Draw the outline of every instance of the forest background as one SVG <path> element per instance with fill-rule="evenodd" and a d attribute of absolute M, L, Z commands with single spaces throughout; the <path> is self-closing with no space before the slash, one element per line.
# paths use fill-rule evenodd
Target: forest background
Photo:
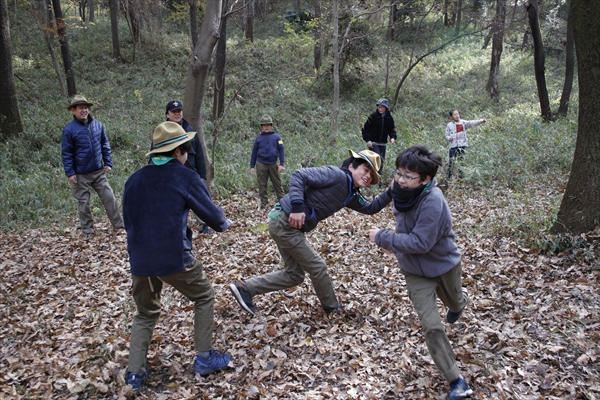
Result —
<path fill-rule="evenodd" d="M 231 232 L 213 237 L 196 236 L 195 243 L 217 290 L 216 341 L 230 348 L 238 365 L 231 373 L 206 379 L 190 376 L 189 313 L 185 300 L 167 291 L 165 311 L 152 351 L 151 393 L 158 398 L 251 398 L 443 398 L 445 385 L 429 359 L 394 260 L 370 248 L 363 233 L 372 224 L 392 228 L 390 212 L 363 219 L 349 212 L 328 220 L 311 239 L 329 262 L 343 300 L 354 310 L 340 320 L 328 321 L 319 311 L 306 283 L 290 295 L 267 296 L 257 304 L 266 310 L 253 320 L 238 315 L 224 289 L 227 282 L 277 268 L 279 257 L 264 228 L 264 216 L 257 209 L 256 183 L 248 173 L 250 153 L 261 115 L 271 114 L 286 146 L 285 183 L 296 168 L 341 163 L 349 149 L 364 149 L 359 128 L 381 97 L 391 98 L 398 132 L 397 145 L 389 146 L 383 178 L 390 181 L 395 153 L 410 145 L 422 142 L 448 159 L 444 131 L 450 109 L 457 108 L 464 119 L 486 118 L 489 122 L 469 131 L 470 147 L 462 167 L 465 179 L 452 181 L 446 192 L 454 217 L 473 303 L 463 323 L 451 332 L 464 372 L 479 398 L 599 398 L 598 349 L 594 344 L 600 336 L 598 289 L 598 231 L 576 236 L 550 234 L 568 178 L 577 134 L 578 87 L 576 79 L 565 116 L 547 122 L 541 115 L 525 3 L 518 0 L 508 7 L 496 101 L 487 92 L 492 44 L 485 46 L 495 11 L 495 1 L 461 1 L 462 22 L 456 21 L 457 2 L 405 2 L 390 37 L 388 6 L 380 2 L 340 2 L 340 35 L 348 35 L 341 57 L 339 126 L 333 129 L 333 52 L 328 38 L 322 42 L 323 65 L 315 69 L 315 30 L 324 38 L 332 37 L 331 9 L 323 3 L 322 20 L 294 19 L 308 10 L 314 17 L 315 2 L 255 1 L 252 38 L 248 38 L 248 15 L 241 11 L 228 16 L 225 106 L 219 119 L 211 113 L 214 75 L 201 111 L 209 158 L 214 164 L 214 198 L 238 224 Z M 124 237 L 110 233 L 99 200 L 92 195 L 93 210 L 102 228 L 94 239 L 84 240 L 77 232 L 76 206 L 63 172 L 60 152 L 61 130 L 71 119 L 67 97 L 61 94 L 40 24 L 38 3 L 15 0 L 9 7 L 13 65 L 24 132 L 0 142 L 0 212 L 2 267 L 4 271 L 0 365 L 6 372 L 0 379 L 1 396 L 75 398 L 130 396 L 122 381 L 132 309 Z M 80 2 L 62 2 L 77 91 L 95 104 L 90 113 L 106 125 L 115 165 L 108 178 L 119 200 L 127 177 L 145 164 L 152 131 L 163 120 L 166 102 L 183 98 L 192 47 L 187 2 L 144 3 L 140 36 L 135 36 L 131 19 L 122 14 L 119 25 L 121 57 L 114 57 L 108 5 L 97 1 L 93 23 L 83 16 Z M 541 4 L 539 18 L 546 50 L 545 76 L 552 109 L 558 108 L 565 78 L 566 4 L 559 0 Z M 22 264 L 30 274 L 23 278 Z"/>

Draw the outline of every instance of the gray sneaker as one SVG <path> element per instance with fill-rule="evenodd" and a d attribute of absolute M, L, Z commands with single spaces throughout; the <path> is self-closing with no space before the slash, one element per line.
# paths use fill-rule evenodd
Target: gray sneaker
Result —
<path fill-rule="evenodd" d="M 244 310 L 254 315 L 256 311 L 252 301 L 252 297 L 249 292 L 245 283 L 242 283 L 235 281 L 230 283 L 229 287 L 232 293 L 239 304 L 242 308 Z"/>
<path fill-rule="evenodd" d="M 458 312 L 455 312 L 449 309 L 447 311 L 446 319 L 449 324 L 452 324 L 456 322 L 461 316 L 464 310 L 464 308 Z M 463 286 L 462 291 L 463 294 L 466 299 L 465 308 L 467 303 L 468 305 L 469 295 L 467 291 Z"/>

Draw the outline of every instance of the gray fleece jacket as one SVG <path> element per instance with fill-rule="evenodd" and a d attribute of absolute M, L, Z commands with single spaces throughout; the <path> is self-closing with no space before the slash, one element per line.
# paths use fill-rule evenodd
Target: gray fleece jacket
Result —
<path fill-rule="evenodd" d="M 405 212 L 399 212 L 394 208 L 393 212 L 396 220 L 396 231 L 380 230 L 375 238 L 375 243 L 384 249 L 393 251 L 397 257 L 400 268 L 407 273 L 432 278 L 442 275 L 456 266 L 461 259 L 461 255 L 454 240 L 455 236 L 452 229 L 452 221 L 450 209 L 440 189 L 433 185 L 421 198 L 413 208 Z"/>
<path fill-rule="evenodd" d="M 353 188 L 353 182 L 351 174 L 348 170 L 332 166 L 325 166 L 313 168 L 305 168 L 294 171 L 290 177 L 289 192 L 279 201 L 283 210 L 288 215 L 293 212 L 304 212 L 306 216 L 305 222 L 301 230 L 308 233 L 317 226 L 318 222 L 327 218 L 344 207 L 347 207 L 364 214 L 376 214 L 391 202 L 391 189 L 388 189 L 377 196 L 373 201 L 369 201 L 361 194 L 359 189 Z"/>

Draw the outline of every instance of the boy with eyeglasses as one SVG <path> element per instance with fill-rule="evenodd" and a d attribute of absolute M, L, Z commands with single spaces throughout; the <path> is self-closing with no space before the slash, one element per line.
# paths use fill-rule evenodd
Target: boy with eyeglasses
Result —
<path fill-rule="evenodd" d="M 395 254 L 402 273 L 405 277 L 409 297 L 422 324 L 426 343 L 430 354 L 436 365 L 450 384 L 450 400 L 464 399 L 474 393 L 460 374 L 450 342 L 446 334 L 437 306 L 437 297 L 447 306 L 446 322 L 450 324 L 455 323 L 460 317 L 468 301 L 468 293 L 462 286 L 462 278 L 461 255 L 455 242 L 452 227 L 451 212 L 441 190 L 437 187 L 434 178 L 442 162 L 441 155 L 430 152 L 424 145 L 415 145 L 401 152 L 396 159 L 396 171 L 392 189 L 393 211 L 396 221 L 396 231 L 382 230 L 374 226 L 369 232 L 370 240 L 382 248 Z"/>

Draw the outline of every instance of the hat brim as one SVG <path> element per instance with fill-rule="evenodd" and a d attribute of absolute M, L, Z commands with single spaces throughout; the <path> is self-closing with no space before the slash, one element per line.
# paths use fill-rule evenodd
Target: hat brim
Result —
<path fill-rule="evenodd" d="M 78 105 L 85 105 L 89 107 L 93 106 L 94 104 L 95 103 L 82 102 L 79 102 L 71 104 L 66 108 L 69 110 L 70 110 Z"/>
<path fill-rule="evenodd" d="M 357 153 L 350 149 L 349 148 L 349 153 L 352 158 L 360 158 L 366 160 L 373 173 L 371 184 L 372 185 L 378 184 L 380 180 L 380 176 L 378 172 L 370 158 L 365 155 L 361 153 Z"/>
<path fill-rule="evenodd" d="M 169 144 L 153 150 L 147 153 L 146 156 L 153 154 L 161 153 L 165 153 L 170 151 L 187 142 L 192 140 L 195 136 L 197 132 L 186 132 L 186 133 L 188 137 L 185 139 L 175 142 Z"/>

